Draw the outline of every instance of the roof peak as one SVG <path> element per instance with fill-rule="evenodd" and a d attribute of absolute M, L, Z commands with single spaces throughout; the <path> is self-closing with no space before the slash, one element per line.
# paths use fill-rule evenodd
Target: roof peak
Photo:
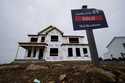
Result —
<path fill-rule="evenodd" d="M 51 31 L 55 29 L 57 30 L 62 34 L 64 33 L 57 28 L 51 25 L 46 28 L 42 30 L 38 33 L 38 35 L 45 32 L 45 34 L 47 34 Z"/>

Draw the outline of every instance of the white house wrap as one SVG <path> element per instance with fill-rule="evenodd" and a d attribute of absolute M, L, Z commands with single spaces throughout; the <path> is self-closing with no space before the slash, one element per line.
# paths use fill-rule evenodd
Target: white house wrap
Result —
<path fill-rule="evenodd" d="M 64 35 L 62 31 L 61 31 L 55 27 L 51 26 L 50 26 L 45 29 L 39 32 L 38 34 L 34 35 L 28 35 L 29 39 L 27 42 L 19 42 L 19 46 L 24 48 L 26 51 L 24 52 L 26 52 L 24 57 L 23 60 L 39 60 L 43 61 L 41 60 L 50 61 L 64 61 L 81 60 L 89 60 L 89 61 L 91 60 L 88 44 L 87 39 L 83 36 L 78 36 Z M 19 58 L 18 58 L 18 59 L 22 60 Z"/>

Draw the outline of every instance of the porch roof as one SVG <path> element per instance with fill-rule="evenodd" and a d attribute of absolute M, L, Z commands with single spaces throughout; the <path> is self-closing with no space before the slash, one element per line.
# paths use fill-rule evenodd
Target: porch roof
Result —
<path fill-rule="evenodd" d="M 35 47 L 38 48 L 36 47 L 41 48 L 45 47 L 49 44 L 43 43 L 31 42 L 18 42 L 19 46 L 23 47 L 24 48 Z"/>

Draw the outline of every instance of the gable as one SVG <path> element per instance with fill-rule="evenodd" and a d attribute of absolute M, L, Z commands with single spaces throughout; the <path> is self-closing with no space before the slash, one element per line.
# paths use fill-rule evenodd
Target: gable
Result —
<path fill-rule="evenodd" d="M 63 36 L 63 32 L 56 28 L 57 27 L 50 26 L 46 28 L 38 33 L 38 35 L 43 34 L 47 35 L 48 33 L 54 30 L 55 30 L 62 34 Z"/>
<path fill-rule="evenodd" d="M 51 30 L 45 34 L 48 35 L 60 35 L 61 37 L 62 33 L 61 33 L 57 30 L 55 29 L 53 29 Z"/>
<path fill-rule="evenodd" d="M 52 26 L 50 26 L 44 29 L 39 32 L 38 31 L 38 35 L 42 34 L 46 34 L 48 31 L 52 29 Z"/>

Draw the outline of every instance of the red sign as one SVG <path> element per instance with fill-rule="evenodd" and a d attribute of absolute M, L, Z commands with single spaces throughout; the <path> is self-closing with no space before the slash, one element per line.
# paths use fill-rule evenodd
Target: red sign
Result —
<path fill-rule="evenodd" d="M 76 22 L 83 21 L 101 21 L 105 19 L 100 15 L 101 16 L 75 16 L 75 20 Z"/>

